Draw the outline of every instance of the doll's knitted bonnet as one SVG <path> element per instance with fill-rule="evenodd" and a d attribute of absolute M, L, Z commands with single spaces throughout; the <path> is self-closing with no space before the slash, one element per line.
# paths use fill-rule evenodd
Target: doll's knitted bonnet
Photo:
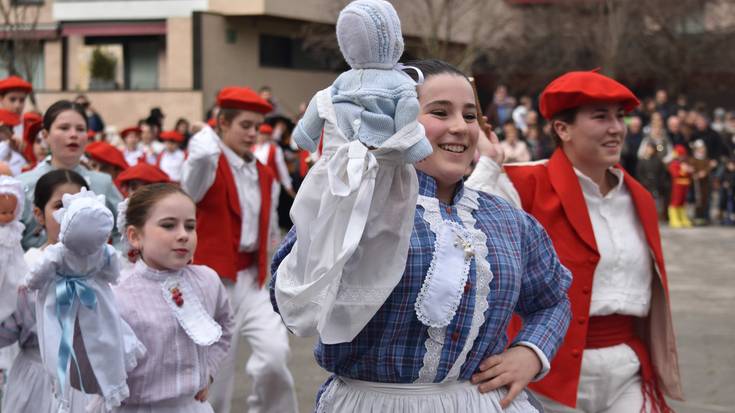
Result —
<path fill-rule="evenodd" d="M 337 38 L 340 49 L 347 63 L 354 69 L 390 69 L 394 67 L 402 55 L 404 46 L 400 23 L 397 13 L 391 4 L 384 0 L 356 0 L 347 5 L 340 13 L 336 27 Z"/>
<path fill-rule="evenodd" d="M 54 217 L 60 224 L 59 240 L 68 249 L 78 254 L 88 255 L 98 250 L 108 242 L 114 223 L 112 212 L 105 205 L 105 195 L 97 195 L 83 187 L 80 193 L 74 194 L 64 194 L 62 198 L 63 207 L 53 213 Z"/>

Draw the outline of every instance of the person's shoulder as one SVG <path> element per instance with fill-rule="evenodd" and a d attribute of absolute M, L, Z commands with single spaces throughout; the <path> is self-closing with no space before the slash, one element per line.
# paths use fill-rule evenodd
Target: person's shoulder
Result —
<path fill-rule="evenodd" d="M 204 265 L 199 265 L 191 264 L 186 266 L 186 271 L 190 274 L 195 278 L 202 281 L 208 285 L 221 285 L 221 281 L 219 275 L 215 270 L 208 266 Z"/>
<path fill-rule="evenodd" d="M 518 214 L 524 212 L 502 197 L 490 193 L 479 191 L 465 187 L 465 190 L 477 194 L 476 197 L 478 204 L 478 208 L 485 211 L 489 211 L 491 215 L 500 213 L 504 214 L 508 214 L 509 218 L 521 216 Z"/>
<path fill-rule="evenodd" d="M 548 159 L 526 162 L 520 162 L 504 164 L 503 169 L 515 186 L 529 182 L 536 181 L 540 178 L 548 176 Z"/>

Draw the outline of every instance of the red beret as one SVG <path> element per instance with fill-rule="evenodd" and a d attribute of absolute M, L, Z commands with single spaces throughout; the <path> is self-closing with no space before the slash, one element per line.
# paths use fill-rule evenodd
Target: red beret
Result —
<path fill-rule="evenodd" d="M 224 87 L 217 96 L 217 104 L 220 108 L 227 109 L 233 109 L 251 111 L 263 114 L 267 114 L 273 110 L 272 106 L 269 102 L 262 98 L 254 91 L 246 87 Z"/>
<path fill-rule="evenodd" d="M 120 134 L 121 137 L 124 138 L 129 134 L 132 133 L 136 133 L 140 134 L 141 133 L 141 129 L 137 126 L 132 126 L 134 127 L 128 127 L 122 130 Z"/>
<path fill-rule="evenodd" d="M 159 136 L 160 140 L 167 141 L 171 141 L 179 143 L 183 142 L 185 140 L 185 136 L 180 133 L 176 131 L 163 131 L 165 132 L 161 132 Z"/>
<path fill-rule="evenodd" d="M 3 109 L 0 109 L 0 125 L 14 127 L 21 123 L 21 117 L 17 113 Z"/>
<path fill-rule="evenodd" d="M 33 162 L 37 161 L 33 152 L 33 143 L 39 132 L 42 130 L 43 126 L 42 118 L 40 114 L 33 112 L 28 112 L 23 115 L 23 139 L 26 145 L 23 151 L 23 155 L 28 161 Z"/>
<path fill-rule="evenodd" d="M 116 166 L 123 170 L 129 169 L 129 167 L 121 151 L 120 151 L 109 143 L 103 141 L 91 142 L 86 146 L 85 151 L 90 157 L 98 161 Z"/>
<path fill-rule="evenodd" d="M 88 129 L 86 133 L 88 139 L 93 139 L 97 136 L 95 135 L 98 133 L 91 129 Z"/>
<path fill-rule="evenodd" d="M 139 162 L 134 166 L 127 169 L 118 175 L 115 181 L 116 185 L 121 186 L 128 181 L 139 180 L 148 183 L 162 183 L 170 181 L 168 176 L 161 170 L 157 167 L 144 162 Z"/>
<path fill-rule="evenodd" d="M 555 79 L 547 85 L 541 95 L 539 104 L 541 113 L 544 118 L 549 119 L 560 112 L 594 102 L 621 102 L 627 112 L 636 108 L 640 102 L 628 88 L 615 80 L 600 74 L 595 71 L 578 71 L 567 73 Z"/>
<path fill-rule="evenodd" d="M 12 90 L 20 90 L 26 93 L 30 93 L 32 90 L 32 85 L 28 82 L 19 77 L 15 76 L 10 76 L 0 81 L 0 93 L 5 93 Z"/>
<path fill-rule="evenodd" d="M 687 155 L 687 151 L 685 146 L 680 144 L 674 146 L 674 150 L 678 156 L 683 157 Z"/>
<path fill-rule="evenodd" d="M 264 123 L 260 125 L 259 129 L 259 133 L 268 135 L 272 134 L 273 130 L 273 128 L 271 125 Z"/>

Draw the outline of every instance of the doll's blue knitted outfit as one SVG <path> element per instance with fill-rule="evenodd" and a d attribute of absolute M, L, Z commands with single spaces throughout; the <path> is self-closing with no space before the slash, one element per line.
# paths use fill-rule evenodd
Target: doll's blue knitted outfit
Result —
<path fill-rule="evenodd" d="M 331 94 L 339 128 L 349 140 L 357 139 L 369 147 L 378 147 L 402 128 L 416 121 L 419 111 L 415 80 L 396 67 L 403 50 L 403 41 L 399 19 L 393 6 L 385 0 L 358 0 L 351 3 L 341 12 L 337 22 L 337 37 L 342 54 L 353 69 L 341 74 L 331 86 Z M 324 121 L 319 117 L 315 98 L 312 99 L 292 135 L 297 145 L 312 152 L 316 150 Z M 416 162 L 432 154 L 431 146 L 426 138 L 406 150 L 404 157 L 407 162 Z"/>

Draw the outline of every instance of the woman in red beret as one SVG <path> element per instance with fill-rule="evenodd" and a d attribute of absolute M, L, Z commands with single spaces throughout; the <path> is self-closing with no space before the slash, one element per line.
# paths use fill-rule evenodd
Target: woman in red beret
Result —
<path fill-rule="evenodd" d="M 221 413 L 230 413 L 233 392 L 237 350 L 240 337 L 246 339 L 253 353 L 245 368 L 253 383 L 253 393 L 247 398 L 250 409 L 259 411 L 293 413 L 297 411 L 293 379 L 287 367 L 287 360 L 290 354 L 286 329 L 270 304 L 269 293 L 264 287 L 269 261 L 268 253 L 273 177 L 267 167 L 257 162 L 253 153 L 259 126 L 263 123 L 264 115 L 272 110 L 271 105 L 251 89 L 244 87 L 223 87 L 217 97 L 217 105 L 220 109 L 216 117 L 216 128 L 205 126 L 190 139 L 188 146 L 188 157 L 184 163 L 181 182 L 182 188 L 197 202 L 197 233 L 199 241 L 194 256 L 194 263 L 209 266 L 218 272 L 226 287 L 233 305 L 235 329 L 227 358 L 222 364 L 209 393 L 214 410 Z"/>
<path fill-rule="evenodd" d="M 682 396 L 675 339 L 672 322 L 667 280 L 658 226 L 656 207 L 652 196 L 618 165 L 626 132 L 623 116 L 640 104 L 634 94 L 623 85 L 594 71 L 566 73 L 551 82 L 540 96 L 540 111 L 549 122 L 558 147 L 550 159 L 532 163 L 499 165 L 502 161 L 497 144 L 486 140 L 480 149 L 482 156 L 467 185 L 503 196 L 534 216 L 547 230 L 563 264 L 572 271 L 573 280 L 569 293 L 573 317 L 564 342 L 552 364 L 551 372 L 542 380 L 530 386 L 543 402 L 547 412 L 670 412 L 663 395 L 679 400 Z M 511 334 L 519 330 L 511 326 Z"/>
<path fill-rule="evenodd" d="M 162 132 L 158 138 L 165 143 L 165 149 L 158 155 L 156 164 L 160 169 L 166 173 L 173 182 L 179 182 L 181 179 L 182 168 L 187 154 L 180 148 L 185 140 L 185 136 L 176 130 Z"/>

